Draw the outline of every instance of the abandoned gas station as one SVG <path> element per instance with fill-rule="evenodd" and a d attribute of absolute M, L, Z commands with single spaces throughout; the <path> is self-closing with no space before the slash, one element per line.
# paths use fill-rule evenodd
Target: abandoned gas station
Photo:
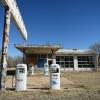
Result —
<path fill-rule="evenodd" d="M 45 63 L 52 64 L 52 59 L 56 58 L 55 59 L 56 63 L 60 65 L 61 70 L 66 71 L 91 71 L 96 69 L 97 67 L 97 58 L 98 60 L 96 52 L 91 51 L 87 50 L 73 49 L 65 49 L 61 47 L 63 46 L 57 45 L 15 45 L 15 47 L 23 53 L 24 61 L 27 64 L 33 64 L 35 68 L 36 67 L 39 68 L 43 68 Z"/>

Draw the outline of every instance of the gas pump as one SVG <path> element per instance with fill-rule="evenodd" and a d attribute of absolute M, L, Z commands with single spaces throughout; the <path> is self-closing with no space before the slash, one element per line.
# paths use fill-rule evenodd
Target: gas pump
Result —
<path fill-rule="evenodd" d="M 60 90 L 60 66 L 57 64 L 51 64 L 50 67 L 50 88 L 54 90 Z"/>
<path fill-rule="evenodd" d="M 44 75 L 49 75 L 49 65 L 50 64 L 46 63 L 44 65 Z"/>
<path fill-rule="evenodd" d="M 30 75 L 34 75 L 34 68 L 33 64 L 29 64 L 28 67 L 28 74 Z"/>
<path fill-rule="evenodd" d="M 25 64 L 18 64 L 16 67 L 16 85 L 15 89 L 16 91 L 20 91 L 27 90 L 27 65 Z"/>

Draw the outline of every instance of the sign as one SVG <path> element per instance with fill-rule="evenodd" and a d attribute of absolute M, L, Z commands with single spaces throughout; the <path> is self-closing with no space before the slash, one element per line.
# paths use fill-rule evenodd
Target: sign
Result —
<path fill-rule="evenodd" d="M 3 5 L 4 6 L 8 6 L 10 9 L 13 20 L 17 27 L 17 28 L 21 34 L 24 39 L 27 40 L 27 33 L 24 22 L 23 21 L 23 20 L 18 7 L 16 1 L 17 0 L 0 0 L 0 1 Z"/>

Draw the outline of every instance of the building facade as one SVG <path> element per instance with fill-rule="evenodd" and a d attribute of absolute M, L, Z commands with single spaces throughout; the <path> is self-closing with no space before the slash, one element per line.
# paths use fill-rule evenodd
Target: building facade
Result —
<path fill-rule="evenodd" d="M 59 49 L 56 53 L 56 63 L 58 63 L 61 67 L 62 70 L 73 71 L 84 71 L 95 70 L 97 66 L 97 57 L 96 53 L 85 50 L 73 49 Z"/>
<path fill-rule="evenodd" d="M 52 60 L 54 56 L 55 59 L 57 64 L 59 64 L 61 68 L 61 70 L 66 71 L 89 71 L 96 70 L 97 66 L 97 54 L 94 52 L 92 52 L 88 50 L 72 49 L 64 49 L 59 46 L 49 45 L 45 45 L 35 46 L 31 45 L 33 46 L 27 45 L 28 46 L 19 45 L 15 45 L 16 48 L 20 50 L 20 51 L 24 53 L 24 59 L 26 60 L 24 60 L 26 64 L 32 64 L 36 67 L 39 68 L 43 68 L 45 63 L 52 64 Z"/>

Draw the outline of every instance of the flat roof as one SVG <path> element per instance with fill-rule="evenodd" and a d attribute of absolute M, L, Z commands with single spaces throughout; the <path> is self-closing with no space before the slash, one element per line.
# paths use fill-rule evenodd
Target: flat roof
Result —
<path fill-rule="evenodd" d="M 51 54 L 53 50 L 54 53 L 60 49 L 63 48 L 59 45 L 27 45 L 15 44 L 15 47 L 22 52 L 28 54 L 37 54 L 35 53 L 44 54 Z"/>
<path fill-rule="evenodd" d="M 65 54 L 69 55 L 67 54 L 71 55 L 75 54 L 73 55 L 77 54 L 81 54 L 82 56 L 82 54 L 89 55 L 94 55 L 98 54 L 94 51 L 88 50 L 84 49 L 86 50 L 78 49 L 60 49 L 55 53 L 60 55 Z"/>
<path fill-rule="evenodd" d="M 77 48 L 71 49 L 64 49 L 59 45 L 26 45 L 16 44 L 15 47 L 22 52 L 26 54 L 52 54 L 52 49 L 53 51 L 56 55 L 65 55 L 63 54 L 69 55 L 73 55 L 77 54 L 82 55 L 82 54 L 87 55 L 97 55 L 97 53 L 93 51 L 89 50 L 75 49 Z"/>

